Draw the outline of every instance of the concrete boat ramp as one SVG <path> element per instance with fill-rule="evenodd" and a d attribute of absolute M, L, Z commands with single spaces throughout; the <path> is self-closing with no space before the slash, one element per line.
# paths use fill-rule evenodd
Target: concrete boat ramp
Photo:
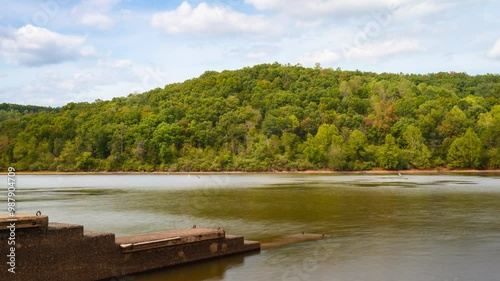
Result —
<path fill-rule="evenodd" d="M 228 235 L 221 229 L 214 229 L 194 228 L 159 232 L 121 237 L 116 238 L 114 233 L 108 233 L 85 231 L 82 225 L 55 223 L 50 223 L 47 215 L 22 215 L 18 214 L 13 217 L 6 215 L 0 215 L 0 280 L 57 280 L 90 281 L 108 279 L 161 268 L 240 253 L 260 250 L 260 242 L 246 241 L 242 236 Z"/>

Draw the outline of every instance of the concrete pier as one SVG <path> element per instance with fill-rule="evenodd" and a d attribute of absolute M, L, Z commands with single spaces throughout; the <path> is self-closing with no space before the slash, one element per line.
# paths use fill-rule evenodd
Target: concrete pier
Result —
<path fill-rule="evenodd" d="M 155 269 L 239 253 L 260 250 L 260 242 L 246 241 L 242 236 L 226 235 L 224 230 L 196 228 L 168 231 L 121 237 L 115 238 L 115 234 L 89 231 L 84 231 L 83 225 L 77 225 L 57 223 L 49 223 L 48 216 L 38 215 L 17 215 L 13 218 L 6 215 L 0 215 L 0 280 L 55 280 L 88 281 L 108 279 Z"/>

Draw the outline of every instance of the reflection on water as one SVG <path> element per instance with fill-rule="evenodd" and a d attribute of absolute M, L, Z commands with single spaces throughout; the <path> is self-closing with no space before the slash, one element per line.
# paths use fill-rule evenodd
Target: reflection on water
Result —
<path fill-rule="evenodd" d="M 499 280 L 500 272 L 500 179 L 498 175 L 480 176 L 456 175 L 313 175 L 291 174 L 215 175 L 119 175 L 17 176 L 18 213 L 34 213 L 39 210 L 50 216 L 51 221 L 83 224 L 86 229 L 116 233 L 122 235 L 189 227 L 195 224 L 201 227 L 223 227 L 227 233 L 241 234 L 246 238 L 276 245 L 256 255 L 231 257 L 133 276 L 134 280 L 334 280 L 342 281 L 415 280 Z M 299 239 L 303 232 L 310 236 L 326 234 L 327 239 Z M 300 243 L 288 243 L 295 239 L 304 241 Z"/>
<path fill-rule="evenodd" d="M 133 281 L 162 281 L 166 280 L 189 281 L 216 280 L 224 280 L 225 274 L 227 270 L 244 266 L 245 256 L 243 255 L 235 255 L 227 257 L 221 259 L 217 259 L 209 262 L 196 262 L 191 264 L 150 272 L 134 276 Z M 248 258 L 250 255 L 246 255 Z"/>

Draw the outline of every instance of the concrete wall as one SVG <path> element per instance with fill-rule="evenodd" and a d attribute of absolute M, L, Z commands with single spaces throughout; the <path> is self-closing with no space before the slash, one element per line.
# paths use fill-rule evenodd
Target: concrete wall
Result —
<path fill-rule="evenodd" d="M 248 251 L 260 250 L 260 243 L 245 240 L 240 236 L 225 235 L 224 230 L 202 229 L 192 229 L 168 231 L 144 235 L 127 236 L 116 239 L 114 233 L 103 233 L 84 231 L 83 226 L 79 225 L 52 223 L 43 224 L 32 227 L 30 222 L 28 228 L 19 228 L 15 230 L 15 275 L 7 270 L 11 267 L 7 264 L 8 259 L 10 230 L 5 228 L 0 216 L 0 280 L 38 280 L 42 281 L 53 280 L 68 280 L 75 281 L 107 279 L 121 275 L 131 274 L 164 267 Z M 125 246 L 134 247 L 134 251 L 126 251 Z M 19 217 L 18 224 L 22 225 L 23 218 Z"/>

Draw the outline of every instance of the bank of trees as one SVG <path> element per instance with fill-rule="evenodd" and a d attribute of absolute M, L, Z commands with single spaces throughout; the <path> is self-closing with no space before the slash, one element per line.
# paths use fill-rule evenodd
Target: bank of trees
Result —
<path fill-rule="evenodd" d="M 477 168 L 500 168 L 500 75 L 471 76 L 464 73 L 440 73 L 424 75 L 384 74 L 282 65 L 276 63 L 259 65 L 234 71 L 213 72 L 209 71 L 194 79 L 126 97 L 90 103 L 70 103 L 58 109 L 4 105 L 0 110 L 0 169 L 13 165 L 17 170 L 94 171 L 254 171 L 325 169 L 342 171 L 353 170 L 386 169 L 390 170 L 446 167 L 454 169 Z"/>

